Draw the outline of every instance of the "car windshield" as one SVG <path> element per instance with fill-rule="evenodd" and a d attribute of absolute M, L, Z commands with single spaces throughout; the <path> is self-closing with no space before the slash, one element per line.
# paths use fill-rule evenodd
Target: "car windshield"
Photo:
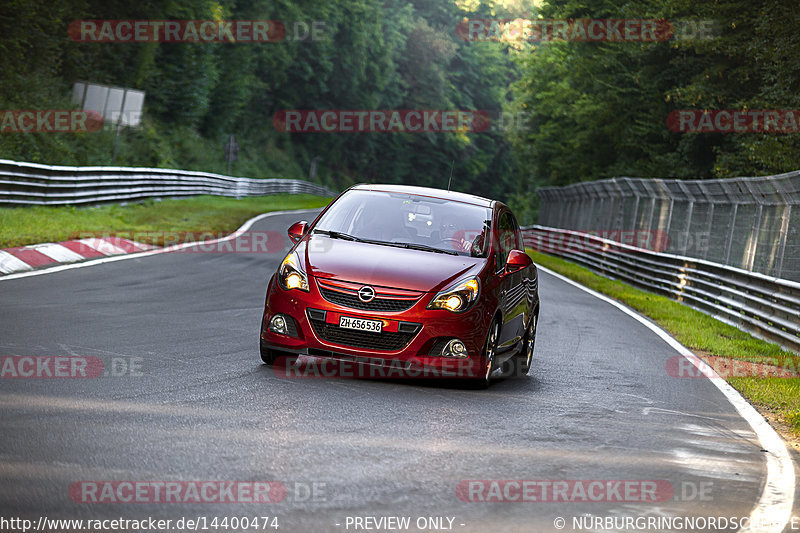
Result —
<path fill-rule="evenodd" d="M 487 257 L 491 222 L 491 209 L 477 205 L 404 193 L 351 190 L 337 200 L 315 225 L 314 232 L 327 234 L 332 237 L 360 240 L 400 246 L 405 245 L 410 248 L 475 257 Z"/>

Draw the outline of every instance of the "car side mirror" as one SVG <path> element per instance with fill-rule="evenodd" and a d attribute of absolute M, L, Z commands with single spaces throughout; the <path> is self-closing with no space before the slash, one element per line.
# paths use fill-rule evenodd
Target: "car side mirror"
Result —
<path fill-rule="evenodd" d="M 306 221 L 301 221 L 293 224 L 288 230 L 288 234 L 289 238 L 293 243 L 297 243 L 305 234 L 307 230 L 308 224 Z"/>
<path fill-rule="evenodd" d="M 515 249 L 510 251 L 506 261 L 505 270 L 506 274 L 512 272 L 528 267 L 533 263 L 531 258 L 523 251 Z"/>

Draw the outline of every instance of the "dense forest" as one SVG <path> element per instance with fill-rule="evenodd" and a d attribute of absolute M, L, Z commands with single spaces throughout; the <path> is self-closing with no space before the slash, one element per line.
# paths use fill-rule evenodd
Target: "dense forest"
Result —
<path fill-rule="evenodd" d="M 155 166 L 226 172 L 223 144 L 232 133 L 242 147 L 232 173 L 257 177 L 308 177 L 310 167 L 317 169 L 314 180 L 338 189 L 357 182 L 389 182 L 445 187 L 452 167 L 455 189 L 508 200 L 528 222 L 535 211 L 535 187 L 617 176 L 704 178 L 776 173 L 800 168 L 798 133 L 678 133 L 667 126 L 670 112 L 688 109 L 797 109 L 800 98 L 800 39 L 794 29 L 800 10 L 793 1 L 674 0 L 617 2 L 610 0 L 198 0 L 176 1 L 154 0 L 5 0 L 0 10 L 0 110 L 71 108 L 71 84 L 79 80 L 145 90 L 145 117 L 141 128 L 122 130 L 115 164 Z M 112 43 L 75 41 L 68 32 L 69 24 L 86 19 L 279 20 L 287 32 L 277 43 Z M 376 133 L 287 133 L 272 123 L 281 110 L 329 110 L 483 110 L 491 119 L 491 127 L 476 132 Z M 110 165 L 115 129 L 92 133 L 0 133 L 0 158 L 56 164 Z M 672 32 L 650 41 L 618 42 L 531 38 L 509 31 L 509 21 L 585 19 L 650 19 L 669 22 Z M 473 20 L 496 21 L 475 39 L 458 30 Z M 687 34 L 685 28 L 709 22 L 706 34 Z M 320 35 L 297 30 L 318 25 Z"/>
<path fill-rule="evenodd" d="M 612 1 L 554 0 L 543 6 L 539 14 L 546 19 L 617 18 L 650 18 L 675 22 L 672 39 L 654 43 L 612 42 L 552 42 L 518 58 L 523 73 L 514 87 L 515 106 L 530 111 L 529 128 L 513 140 L 521 165 L 537 184 L 561 184 L 613 176 L 709 178 L 772 174 L 800 169 L 800 134 L 796 129 L 783 133 L 680 133 L 668 128 L 668 117 L 677 110 L 798 110 L 800 106 L 800 35 L 793 29 L 800 20 L 800 5 L 793 0 L 749 1 L 719 0 Z M 705 36 L 692 30 L 702 22 L 710 23 Z"/>

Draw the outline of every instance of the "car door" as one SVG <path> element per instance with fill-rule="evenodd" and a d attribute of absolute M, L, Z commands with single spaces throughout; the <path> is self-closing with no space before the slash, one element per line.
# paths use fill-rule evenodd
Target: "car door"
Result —
<path fill-rule="evenodd" d="M 513 347 L 521 338 L 524 332 L 524 315 L 527 305 L 525 286 L 522 284 L 523 274 L 522 270 L 511 272 L 505 272 L 506 259 L 511 250 L 519 248 L 519 232 L 517 223 L 510 211 L 505 210 L 499 215 L 498 226 L 498 246 L 496 258 L 496 264 L 497 274 L 500 278 L 500 299 L 503 317 L 503 327 L 500 335 L 499 348 L 503 350 Z"/>
<path fill-rule="evenodd" d="M 521 325 L 523 329 L 522 334 L 524 336 L 524 330 L 538 304 L 538 272 L 534 264 L 520 270 L 521 283 L 524 294 L 523 299 L 524 306 L 521 311 Z M 516 248 L 524 252 L 525 248 L 524 242 L 521 231 L 517 223 L 516 233 L 517 235 L 517 244 Z"/>

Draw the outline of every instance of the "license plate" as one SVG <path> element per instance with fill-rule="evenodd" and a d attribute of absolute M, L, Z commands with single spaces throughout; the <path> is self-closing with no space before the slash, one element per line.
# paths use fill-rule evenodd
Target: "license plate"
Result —
<path fill-rule="evenodd" d="M 380 333 L 382 330 L 382 321 L 361 319 L 342 316 L 340 316 L 339 326 L 343 328 L 358 330 L 363 331 Z"/>

